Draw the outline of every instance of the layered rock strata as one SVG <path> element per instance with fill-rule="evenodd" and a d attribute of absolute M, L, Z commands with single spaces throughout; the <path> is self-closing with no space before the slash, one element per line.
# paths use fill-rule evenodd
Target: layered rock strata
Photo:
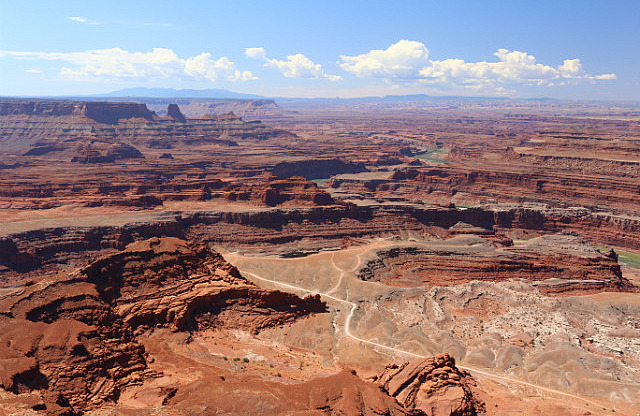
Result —
<path fill-rule="evenodd" d="M 412 361 L 401 364 L 390 364 L 378 375 L 374 377 L 374 382 L 395 399 L 407 410 L 417 415 L 438 416 L 473 416 L 484 413 L 484 404 L 477 395 L 475 382 L 470 374 L 457 368 L 454 359 L 448 354 L 441 354 L 436 356 Z"/>
<path fill-rule="evenodd" d="M 182 240 L 168 237 L 161 239 L 155 238 L 130 244 L 122 252 L 99 259 L 80 272 L 98 288 L 104 298 L 123 319 L 125 323 L 133 327 L 140 326 L 168 325 L 175 330 L 195 329 L 217 324 L 257 331 L 265 327 L 281 324 L 312 312 L 322 312 L 326 308 L 318 295 L 301 300 L 295 295 L 283 292 L 260 289 L 240 275 L 239 271 L 224 260 L 221 255 L 212 251 L 205 246 L 191 246 Z"/>
<path fill-rule="evenodd" d="M 462 233 L 462 226 L 456 227 L 458 221 L 472 225 L 476 234 L 491 234 L 495 228 L 498 234 L 523 230 L 534 233 L 570 231 L 594 241 L 625 247 L 633 247 L 640 242 L 640 219 L 593 213 L 585 209 L 555 209 L 531 207 L 497 206 L 461 210 L 450 208 L 430 208 L 407 205 L 374 205 L 368 206 L 339 205 L 335 206 L 294 208 L 276 208 L 245 211 L 215 211 L 184 213 L 168 211 L 151 215 L 141 213 L 138 221 L 128 213 L 120 220 L 114 216 L 100 226 L 86 225 L 76 220 L 74 226 L 47 228 L 37 228 L 0 235 L 0 271 L 26 271 L 48 264 L 63 263 L 71 259 L 85 259 L 102 250 L 121 249 L 130 242 L 151 237 L 173 236 L 221 244 L 244 249 L 269 247 L 276 253 L 298 250 L 315 250 L 326 247 L 340 247 L 344 238 L 407 236 L 415 235 L 420 238 Z M 488 238 L 499 243 L 502 238 L 497 235 Z M 311 191 L 308 196 L 317 201 Z M 286 191 L 280 191 L 280 195 L 287 195 Z"/>
<path fill-rule="evenodd" d="M 301 299 L 292 294 L 259 288 L 242 277 L 239 272 L 218 254 L 203 246 L 194 246 L 175 238 L 153 239 L 129 244 L 124 251 L 104 257 L 84 268 L 69 273 L 35 279 L 18 286 L 0 286 L 0 328 L 3 338 L 0 348 L 0 387 L 15 394 L 39 390 L 42 401 L 34 404 L 34 408 L 60 414 L 77 414 L 110 401 L 117 401 L 123 387 L 143 381 L 148 376 L 145 350 L 136 340 L 133 330 L 139 327 L 167 326 L 175 330 L 194 330 L 216 326 L 239 328 L 254 332 L 269 326 L 279 325 L 310 313 L 324 311 L 325 306 L 318 296 Z"/>
<path fill-rule="evenodd" d="M 246 122 L 232 114 L 220 115 L 197 119 L 185 119 L 177 105 L 171 105 L 168 111 L 169 117 L 163 119 L 151 112 L 144 104 L 130 103 L 57 101 L 10 102 L 0 102 L 0 142 L 7 153 L 46 154 L 59 157 L 73 151 L 77 146 L 89 142 L 113 143 L 118 142 L 131 145 L 162 149 L 169 149 L 179 145 L 191 146 L 209 144 L 236 146 L 236 140 L 262 140 L 278 137 L 294 137 L 290 132 L 270 128 L 258 121 Z"/>
<path fill-rule="evenodd" d="M 571 294 L 607 291 L 635 292 L 639 289 L 623 277 L 615 253 L 602 253 L 577 236 L 569 235 L 546 235 L 512 247 L 495 247 L 486 240 L 475 236 L 460 236 L 443 242 L 411 246 L 406 244 L 378 252 L 376 258 L 368 262 L 357 274 L 362 279 L 379 281 L 386 284 L 401 286 L 417 286 L 421 285 L 444 286 L 463 284 L 474 280 L 497 281 L 508 279 L 525 279 L 537 282 L 536 286 L 545 294 Z"/>

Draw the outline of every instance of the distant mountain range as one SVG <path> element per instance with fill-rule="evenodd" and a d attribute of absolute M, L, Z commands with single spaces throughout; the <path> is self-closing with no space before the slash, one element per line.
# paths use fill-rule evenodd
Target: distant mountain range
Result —
<path fill-rule="evenodd" d="M 189 99 L 206 100 L 210 99 L 235 100 L 255 100 L 266 99 L 267 97 L 255 94 L 240 93 L 222 89 L 183 89 L 161 88 L 134 87 L 101 94 L 71 96 L 37 97 L 39 98 L 70 99 L 94 101 L 103 100 L 112 101 L 116 99 L 123 101 L 150 101 L 149 99 L 169 100 L 174 99 Z M 444 96 L 420 94 L 411 94 L 407 95 L 387 95 L 383 97 L 369 96 L 346 98 L 337 98 L 269 97 L 269 101 L 275 99 L 279 102 L 302 103 L 334 103 L 357 102 L 422 102 L 430 101 L 434 102 L 455 101 L 505 101 L 509 100 L 522 101 L 557 101 L 559 100 L 545 97 L 541 98 L 476 97 L 462 96 Z M 13 99 L 10 97 L 3 97 L 3 99 Z"/>
<path fill-rule="evenodd" d="M 178 90 L 170 88 L 151 88 L 139 87 L 137 88 L 128 88 L 111 92 L 109 93 L 92 95 L 92 97 L 138 97 L 161 98 L 213 98 L 236 99 L 260 99 L 265 97 L 259 95 L 238 93 L 223 89 L 182 89 Z"/>
<path fill-rule="evenodd" d="M 408 102 L 443 102 L 462 101 L 466 102 L 471 101 L 505 101 L 509 100 L 520 101 L 558 101 L 551 98 L 520 98 L 498 97 L 466 96 L 441 96 L 421 94 L 412 94 L 408 95 L 387 95 L 382 97 L 370 96 L 347 98 L 290 98 L 276 97 L 278 102 L 313 102 L 324 103 L 357 102 L 389 102 L 393 103 Z"/>

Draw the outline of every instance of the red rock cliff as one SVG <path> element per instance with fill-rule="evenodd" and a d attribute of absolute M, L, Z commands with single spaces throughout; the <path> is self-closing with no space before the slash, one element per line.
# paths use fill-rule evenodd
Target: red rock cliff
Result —
<path fill-rule="evenodd" d="M 10 101 L 6 102 L 0 102 L 0 116 L 16 115 L 37 116 L 67 116 L 74 115 L 85 116 L 98 122 L 106 124 L 115 124 L 122 119 L 127 119 L 140 118 L 150 120 L 154 120 L 154 114 L 147 108 L 145 104 L 133 103 L 99 102 L 55 101 Z"/>

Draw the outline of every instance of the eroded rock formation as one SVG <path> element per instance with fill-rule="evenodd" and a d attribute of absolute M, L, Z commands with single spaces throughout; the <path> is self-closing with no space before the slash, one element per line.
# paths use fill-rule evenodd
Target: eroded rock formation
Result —
<path fill-rule="evenodd" d="M 84 268 L 69 273 L 35 279 L 20 286 L 2 286 L 0 301 L 0 330 L 3 336 L 0 346 L 0 387 L 17 394 L 37 390 L 41 391 L 42 401 L 33 406 L 55 413 L 78 413 L 117 399 L 123 387 L 139 382 L 148 376 L 144 349 L 136 340 L 133 330 L 139 327 L 167 326 L 177 330 L 195 330 L 213 326 L 247 329 L 254 332 L 266 327 L 281 324 L 311 313 L 324 311 L 325 306 L 318 296 L 311 296 L 303 300 L 292 294 L 271 290 L 260 289 L 242 277 L 239 272 L 218 254 L 203 246 L 194 246 L 175 238 L 154 239 L 130 244 L 123 252 L 104 257 Z"/>
<path fill-rule="evenodd" d="M 328 306 L 329 313 L 298 319 L 324 307 L 320 301 L 256 287 L 205 246 L 164 238 L 170 236 L 223 247 L 243 270 L 356 303 L 350 329 L 362 338 L 425 356 L 446 350 L 467 365 L 598 400 L 635 400 L 638 365 L 636 294 L 637 270 L 632 269 L 640 235 L 637 202 L 639 126 L 632 111 L 609 108 L 603 117 L 588 118 L 589 109 L 561 108 L 576 117 L 557 117 L 557 104 L 535 106 L 534 114 L 518 114 L 523 103 L 475 101 L 453 104 L 446 100 L 428 105 L 340 101 L 333 110 L 316 103 L 288 112 L 268 102 L 179 101 L 156 101 L 150 108 L 136 103 L 115 104 L 3 99 L 0 109 L 0 324 L 8 342 L 0 344 L 0 414 L 7 403 L 59 413 L 95 409 L 117 413 L 130 404 L 129 412 L 201 413 L 213 408 L 225 413 L 244 413 L 259 406 L 262 413 L 427 414 L 438 411 L 466 413 L 464 373 L 432 360 L 387 369 L 378 386 L 346 371 L 336 373 L 335 362 L 369 370 L 380 362 L 374 350 L 350 340 L 344 330 L 345 306 L 338 301 Z M 549 414 L 564 413 L 534 399 L 513 406 Z M 610 248 L 597 250 L 577 235 L 592 243 L 631 249 L 620 252 L 622 269 Z M 270 118 L 272 127 L 237 117 L 261 113 Z"/>
<path fill-rule="evenodd" d="M 131 327 L 140 326 L 168 325 L 176 330 L 196 329 L 212 325 L 222 325 L 257 331 L 264 327 L 280 324 L 312 312 L 322 312 L 325 308 L 318 295 L 301 300 L 295 295 L 283 292 L 259 289 L 240 275 L 239 271 L 224 260 L 221 255 L 203 246 L 192 246 L 176 238 L 169 237 L 160 239 L 156 238 L 130 244 L 122 252 L 102 258 L 79 272 L 90 282 L 96 285 L 102 296 Z"/>
<path fill-rule="evenodd" d="M 382 389 L 397 400 L 405 409 L 422 415 L 433 416 L 473 416 L 484 413 L 484 404 L 474 392 L 476 385 L 470 374 L 457 368 L 454 360 L 449 354 L 442 354 L 433 357 L 406 362 L 400 365 L 394 364 L 388 365 L 374 380 Z"/>
<path fill-rule="evenodd" d="M 15 393 L 23 393 L 36 390 L 40 391 L 41 401 L 34 406 L 52 413 L 73 414 L 98 406 L 104 402 L 117 400 L 121 390 L 124 386 L 141 381 L 146 367 L 144 348 L 136 342 L 131 329 L 103 299 L 94 285 L 76 274 L 69 276 L 59 276 L 54 279 L 44 279 L 22 287 L 2 287 L 4 295 L 0 301 L 2 312 L 0 319 L 0 329 L 3 341 L 0 345 L 0 387 Z"/>
<path fill-rule="evenodd" d="M 26 101 L 0 102 L 0 116 L 69 116 L 73 115 L 86 117 L 100 123 L 109 124 L 116 124 L 119 120 L 139 118 L 149 120 L 154 120 L 154 114 L 144 104 L 134 103 L 81 102 L 67 101 L 47 101 L 40 100 L 36 101 Z"/>
<path fill-rule="evenodd" d="M 421 415 L 412 411 L 408 411 L 400 404 L 372 382 L 363 380 L 351 372 L 345 370 L 334 375 L 316 378 L 304 383 L 288 384 L 255 380 L 236 380 L 230 377 L 222 381 L 205 380 L 178 390 L 177 394 L 166 403 L 170 406 L 185 413 L 198 413 L 205 409 L 216 409 L 219 413 L 234 414 L 246 414 L 257 413 L 268 415 L 294 414 L 341 415 L 357 415 L 370 416 L 383 415 L 396 416 Z"/>
<path fill-rule="evenodd" d="M 615 253 L 602 253 L 580 237 L 568 234 L 557 234 L 535 238 L 521 244 L 505 247 L 496 247 L 488 240 L 475 236 L 459 236 L 442 242 L 418 245 L 403 245 L 378 252 L 376 258 L 370 261 L 357 273 L 361 279 L 380 281 L 388 285 L 409 286 L 425 285 L 438 286 L 447 286 L 461 284 L 476 280 L 495 281 L 520 278 L 535 281 L 541 292 L 549 294 L 569 294 L 605 291 L 618 291 L 635 292 L 639 289 L 623 277 Z"/>

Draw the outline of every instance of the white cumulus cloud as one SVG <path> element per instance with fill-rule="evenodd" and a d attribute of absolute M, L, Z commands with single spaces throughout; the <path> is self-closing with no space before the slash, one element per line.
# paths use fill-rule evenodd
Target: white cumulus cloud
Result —
<path fill-rule="evenodd" d="M 478 62 L 466 62 L 460 59 L 448 59 L 440 61 L 430 61 L 430 65 L 423 68 L 418 72 L 425 79 L 436 83 L 441 82 L 447 82 L 456 85 L 477 86 L 481 85 L 494 86 L 498 84 L 522 84 L 545 85 L 549 86 L 562 84 L 566 82 L 575 82 L 580 80 L 615 79 L 615 74 L 590 75 L 585 72 L 579 59 L 567 59 L 560 65 L 556 67 L 539 63 L 533 55 L 519 51 L 510 51 L 506 49 L 499 49 L 494 55 L 498 58 L 497 62 L 482 61 Z"/>
<path fill-rule="evenodd" d="M 99 22 L 84 18 L 85 17 L 75 16 L 70 16 L 65 18 L 67 19 L 75 22 L 88 24 L 93 25 L 97 25 L 101 24 Z"/>
<path fill-rule="evenodd" d="M 380 78 L 399 81 L 415 81 L 452 87 L 461 87 L 475 89 L 492 88 L 496 93 L 503 94 L 508 90 L 501 86 L 519 84 L 552 86 L 563 85 L 567 82 L 606 80 L 616 79 L 615 74 L 591 75 L 585 72 L 579 59 L 568 59 L 556 67 L 539 63 L 534 56 L 525 52 L 500 49 L 494 53 L 498 60 L 493 62 L 484 61 L 476 62 L 468 62 L 458 58 L 452 58 L 441 60 L 429 60 L 429 48 L 420 42 L 405 40 L 401 40 L 384 50 L 373 50 L 357 56 L 341 56 L 340 67 L 346 71 L 363 78 Z"/>
<path fill-rule="evenodd" d="M 406 40 L 401 40 L 385 50 L 375 50 L 356 56 L 349 56 L 341 55 L 342 62 L 340 64 L 341 68 L 360 77 L 395 78 L 413 78 L 417 76 L 420 69 L 428 64 L 429 51 L 425 45 L 419 42 Z"/>
<path fill-rule="evenodd" d="M 131 52 L 117 48 L 91 50 L 82 52 L 61 53 L 51 52 L 36 52 L 0 51 L 0 57 L 12 57 L 20 59 L 61 61 L 65 63 L 60 70 L 61 75 L 69 77 L 87 77 L 121 79 L 154 79 L 185 76 L 213 81 L 221 80 L 236 81 L 245 81 L 257 78 L 249 71 L 241 71 L 236 68 L 234 63 L 225 57 L 214 59 L 210 53 L 205 53 L 189 58 L 180 58 L 173 50 L 165 48 L 155 48 L 148 52 Z"/>
<path fill-rule="evenodd" d="M 184 72 L 188 75 L 196 77 L 200 76 L 210 80 L 215 81 L 221 78 L 233 81 L 245 81 L 257 79 L 250 71 L 241 71 L 235 68 L 234 63 L 224 56 L 216 60 L 212 58 L 211 53 L 203 53 L 195 57 L 188 58 L 185 63 Z"/>
<path fill-rule="evenodd" d="M 307 78 L 314 79 L 325 78 L 331 81 L 337 81 L 343 78 L 337 75 L 326 74 L 319 63 L 317 64 L 303 54 L 287 55 L 287 61 L 267 58 L 265 49 L 261 47 L 255 47 L 245 49 L 245 55 L 250 58 L 265 60 L 264 66 L 276 68 L 281 71 L 285 77 L 296 78 Z"/>
<path fill-rule="evenodd" d="M 246 48 L 245 53 L 246 56 L 250 58 L 268 60 L 266 56 L 266 52 L 264 48 L 262 47 L 255 47 L 251 48 Z"/>

